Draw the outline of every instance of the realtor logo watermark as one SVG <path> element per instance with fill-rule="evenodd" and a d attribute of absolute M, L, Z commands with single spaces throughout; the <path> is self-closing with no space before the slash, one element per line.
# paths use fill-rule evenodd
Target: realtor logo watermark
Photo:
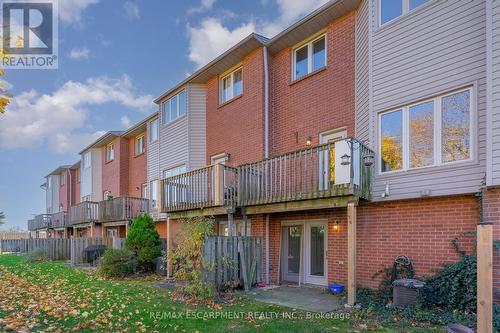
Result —
<path fill-rule="evenodd" d="M 58 69 L 58 1 L 30 0 L 16 1 L 10 0 L 0 0 L 2 26 L 2 40 L 3 54 L 0 62 L 0 66 L 7 69 Z"/>

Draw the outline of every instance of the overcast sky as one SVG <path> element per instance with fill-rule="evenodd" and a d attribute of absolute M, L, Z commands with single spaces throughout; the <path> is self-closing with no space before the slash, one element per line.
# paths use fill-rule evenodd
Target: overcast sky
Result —
<path fill-rule="evenodd" d="M 0 117 L 0 211 L 5 211 L 7 223 L 2 229 L 18 227 L 26 230 L 26 222 L 33 214 L 45 213 L 45 192 L 40 189 L 44 176 L 60 165 L 72 164 L 79 159 L 78 151 L 106 131 L 123 129 L 144 118 L 155 109 L 152 100 L 166 90 L 252 32 L 257 32 L 269 38 L 296 20 L 322 5 L 327 0 L 268 0 L 246 1 L 199 0 L 193 1 L 154 0 L 141 1 L 105 0 L 61 0 L 59 4 L 59 70 L 8 70 L 4 82 L 15 96 L 5 115 Z"/>

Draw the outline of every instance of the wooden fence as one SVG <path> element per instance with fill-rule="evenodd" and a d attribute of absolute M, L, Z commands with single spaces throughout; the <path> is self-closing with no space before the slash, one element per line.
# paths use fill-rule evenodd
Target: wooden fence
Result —
<path fill-rule="evenodd" d="M 204 279 L 206 282 L 213 283 L 218 290 L 224 282 L 240 280 L 243 284 L 246 291 L 254 284 L 260 282 L 262 273 L 262 239 L 259 237 L 234 237 L 214 236 L 207 239 L 204 245 Z"/>
<path fill-rule="evenodd" d="M 30 232 L 28 231 L 0 231 L 0 239 L 26 239 L 30 238 Z"/>
<path fill-rule="evenodd" d="M 0 240 L 0 252 L 27 253 L 39 249 L 44 250 L 46 256 L 51 260 L 68 260 L 70 257 L 70 239 L 61 239 L 33 238 L 31 239 Z"/>

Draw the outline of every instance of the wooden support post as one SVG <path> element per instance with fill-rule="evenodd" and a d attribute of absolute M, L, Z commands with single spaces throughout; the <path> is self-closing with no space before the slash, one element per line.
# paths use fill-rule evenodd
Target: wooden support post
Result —
<path fill-rule="evenodd" d="M 170 260 L 168 259 L 168 255 L 170 252 L 172 244 L 171 242 L 170 227 L 170 219 L 171 218 L 167 217 L 167 243 L 166 248 L 167 258 L 166 265 L 167 275 L 167 279 L 170 279 L 171 275 L 171 269 Z"/>
<path fill-rule="evenodd" d="M 243 281 L 245 291 L 248 291 L 250 286 L 249 287 L 248 275 L 246 257 L 245 248 L 243 242 L 243 238 L 239 237 L 237 238 L 238 246 L 238 251 L 240 255 L 241 269 L 241 273 Z"/>
<path fill-rule="evenodd" d="M 128 234 L 129 230 L 130 222 L 127 221 L 125 225 L 125 232 L 126 230 L 125 234 L 125 238 Z"/>
<path fill-rule="evenodd" d="M 493 235 L 493 227 L 492 223 L 480 223 L 477 227 L 477 333 L 489 333 L 493 332 L 493 328 L 492 324 L 493 320 Z"/>
<path fill-rule="evenodd" d="M 93 221 L 90 225 L 90 237 L 93 238 L 94 238 L 94 223 Z"/>
<path fill-rule="evenodd" d="M 215 206 L 220 206 L 224 205 L 224 165 L 220 164 L 218 164 L 213 166 L 213 174 L 214 172 L 213 181 L 214 181 L 213 188 L 214 198 L 213 198 Z"/>
<path fill-rule="evenodd" d="M 349 202 L 347 208 L 347 216 L 348 250 L 347 248 L 348 254 L 348 277 L 348 304 L 353 306 L 356 302 L 356 202 Z"/>
<path fill-rule="evenodd" d="M 232 212 L 228 212 L 228 224 L 227 222 L 228 230 L 228 236 L 234 236 L 234 225 L 233 214 Z"/>
<path fill-rule="evenodd" d="M 241 236 L 251 236 L 247 234 L 248 222 L 248 216 L 246 214 L 242 214 L 243 219 L 244 223 L 244 235 Z"/>

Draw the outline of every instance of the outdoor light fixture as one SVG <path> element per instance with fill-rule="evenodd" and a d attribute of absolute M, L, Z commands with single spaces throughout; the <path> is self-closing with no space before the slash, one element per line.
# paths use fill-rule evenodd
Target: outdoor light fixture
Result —
<path fill-rule="evenodd" d="M 346 154 L 345 153 L 342 157 L 341 155 L 341 165 L 349 165 L 350 163 L 350 156 Z"/>
<path fill-rule="evenodd" d="M 309 146 L 313 145 L 312 144 L 312 140 L 311 136 L 308 136 L 306 141 L 306 145 Z"/>
<path fill-rule="evenodd" d="M 363 157 L 364 163 L 364 165 L 368 167 L 372 165 L 373 165 L 374 161 L 374 155 L 370 153 L 368 154 Z"/>
<path fill-rule="evenodd" d="M 338 231 L 339 229 L 339 222 L 338 220 L 334 222 L 334 226 L 333 227 L 334 231 Z"/>

